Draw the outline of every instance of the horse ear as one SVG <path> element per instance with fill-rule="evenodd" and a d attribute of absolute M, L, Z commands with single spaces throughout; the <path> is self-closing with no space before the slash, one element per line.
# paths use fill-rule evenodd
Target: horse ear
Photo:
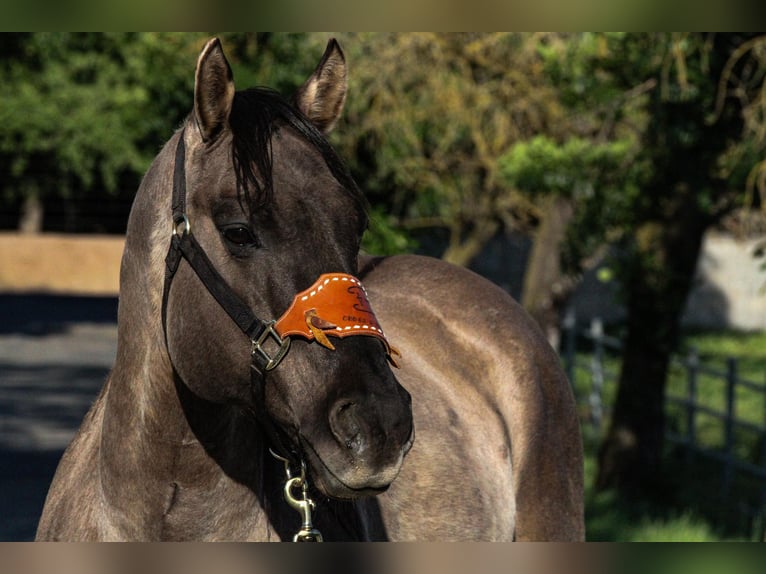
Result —
<path fill-rule="evenodd" d="M 314 72 L 299 89 L 294 97 L 294 102 L 296 106 L 319 130 L 326 134 L 330 132 L 341 115 L 346 98 L 347 86 L 347 68 L 344 55 L 336 39 L 330 39 L 323 56 Z"/>
<path fill-rule="evenodd" d="M 215 138 L 226 125 L 231 109 L 235 91 L 232 71 L 224 54 L 219 38 L 213 38 L 206 43 L 199 56 L 195 76 L 194 105 L 194 113 L 203 141 L 209 141 Z"/>

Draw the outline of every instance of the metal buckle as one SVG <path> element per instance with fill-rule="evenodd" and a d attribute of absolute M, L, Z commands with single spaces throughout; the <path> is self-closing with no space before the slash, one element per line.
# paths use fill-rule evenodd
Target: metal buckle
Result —
<path fill-rule="evenodd" d="M 281 338 L 274 327 L 277 321 L 273 320 L 266 324 L 266 327 L 257 339 L 251 340 L 252 344 L 251 356 L 257 353 L 266 361 L 265 370 L 269 371 L 275 368 L 281 361 L 287 353 L 289 349 L 291 341 L 290 337 Z M 262 346 L 269 337 L 273 338 L 280 347 L 274 357 L 271 357 Z"/>
<path fill-rule="evenodd" d="M 191 233 L 191 225 L 190 221 L 185 213 L 173 219 L 173 235 L 182 235 Z"/>

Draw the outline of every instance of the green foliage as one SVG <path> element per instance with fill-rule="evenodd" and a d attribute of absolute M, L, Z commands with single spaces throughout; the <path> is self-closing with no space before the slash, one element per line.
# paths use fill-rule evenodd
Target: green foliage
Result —
<path fill-rule="evenodd" d="M 14 57 L 5 60 L 0 68 L 0 166 L 4 196 L 58 194 L 65 197 L 75 193 L 97 192 L 116 193 L 124 177 L 136 182 L 136 175 L 144 172 L 160 144 L 189 108 L 192 81 L 188 63 L 197 48 L 195 38 L 187 35 L 153 34 L 115 34 L 38 33 L 16 37 L 13 41 Z"/>
<path fill-rule="evenodd" d="M 607 237 L 614 241 L 632 218 L 634 202 L 640 197 L 639 188 L 641 174 L 634 159 L 637 152 L 635 142 L 628 139 L 597 141 L 575 136 L 558 143 L 546 136 L 541 135 L 514 145 L 499 161 L 501 175 L 509 185 L 518 188 L 531 197 L 555 195 L 569 199 L 574 204 L 574 217 L 566 232 L 566 244 L 561 247 L 561 259 L 565 273 L 574 274 L 581 272 L 582 263 Z"/>
<path fill-rule="evenodd" d="M 529 221 L 533 208 L 529 200 L 508 187 L 499 176 L 497 159 L 518 139 L 528 137 L 547 126 L 555 126 L 561 114 L 560 106 L 544 75 L 534 36 L 521 34 L 477 34 L 422 33 L 416 34 L 379 34 L 339 35 L 352 65 L 350 72 L 350 90 L 346 120 L 332 137 L 345 157 L 350 158 L 352 169 L 374 206 L 391 215 L 399 233 L 436 229 L 448 232 L 450 247 L 444 257 L 458 263 L 467 263 L 486 239 L 482 236 L 499 225 L 514 226 Z"/>
<path fill-rule="evenodd" d="M 410 252 L 414 251 L 417 246 L 415 240 L 399 228 L 394 217 L 378 207 L 371 210 L 369 227 L 363 237 L 362 248 L 367 253 L 378 255 L 391 255 Z"/>
<path fill-rule="evenodd" d="M 36 33 L 0 35 L 0 48 L 5 57 L 0 61 L 0 176 L 0 199 L 15 200 L 29 196 L 98 197 L 135 191 L 152 158 L 191 109 L 196 57 L 208 34 L 136 33 Z M 232 65 L 238 89 L 264 84 L 289 95 L 312 73 L 329 37 L 325 34 L 222 33 L 223 46 Z M 392 227 L 390 217 L 377 210 L 364 244 L 387 254 L 411 248 L 405 233 Z"/>
<path fill-rule="evenodd" d="M 548 36 L 538 44 L 538 51 L 560 102 L 568 113 L 564 124 L 539 136 L 515 142 L 499 160 L 501 177 L 527 197 L 559 196 L 571 200 L 574 211 L 560 255 L 563 271 L 576 277 L 605 244 L 620 245 L 617 260 L 609 262 L 609 269 L 621 287 L 621 294 L 627 302 L 630 292 L 655 293 L 670 324 L 681 307 L 694 261 L 683 261 L 684 253 L 694 260 L 696 237 L 735 207 L 752 203 L 766 140 L 755 119 L 763 108 L 762 85 L 766 65 L 756 52 L 766 41 L 750 45 L 750 57 L 740 48 L 748 45 L 747 35 L 592 33 Z M 736 86 L 737 99 L 725 97 L 727 85 Z M 738 65 L 725 66 L 736 53 Z"/>
<path fill-rule="evenodd" d="M 339 34 L 350 66 L 350 87 L 346 116 L 332 136 L 378 213 L 383 213 L 368 235 L 387 249 L 409 249 L 406 237 L 414 230 L 439 228 L 448 232 L 451 246 L 458 247 L 482 236 L 480 230 L 501 226 L 525 230 L 538 216 L 537 197 L 544 193 L 568 194 L 579 202 L 580 231 L 571 233 L 570 242 L 591 246 L 571 250 L 573 259 L 586 255 L 595 241 L 583 230 L 595 223 L 591 237 L 614 231 L 623 218 L 639 214 L 635 207 L 656 205 L 653 195 L 637 192 L 637 180 L 662 164 L 662 156 L 641 154 L 636 142 L 647 126 L 649 93 L 660 89 L 666 101 L 699 102 L 709 108 L 706 116 L 711 122 L 715 91 L 702 88 L 711 59 L 704 36 L 685 35 L 468 33 L 464 34 Z M 192 66 L 206 35 L 158 33 L 39 33 L 2 35 L 0 45 L 4 57 L 0 62 L 0 173 L 4 197 L 116 193 L 120 189 L 133 189 L 160 145 L 191 108 Z M 289 95 L 311 72 L 330 35 L 326 34 L 222 33 L 239 88 L 267 84 Z M 755 135 L 749 147 L 731 148 L 716 169 L 734 181 L 761 177 L 751 169 L 762 150 Z M 668 143 L 694 142 L 701 136 L 688 116 Z M 751 134 L 759 134 L 762 105 L 747 115 Z M 698 189 L 699 203 L 712 209 L 718 204 L 709 190 Z M 741 80 L 740 68 L 734 68 L 730 77 Z"/>
<path fill-rule="evenodd" d="M 578 137 L 567 139 L 562 145 L 542 135 L 513 145 L 508 153 L 499 159 L 500 172 L 510 185 L 526 190 L 531 194 L 555 194 L 586 202 L 596 197 L 600 200 L 609 195 L 636 192 L 625 188 L 635 184 L 629 180 L 628 170 L 622 171 L 630 159 L 633 145 L 630 141 L 620 140 L 601 143 Z"/>

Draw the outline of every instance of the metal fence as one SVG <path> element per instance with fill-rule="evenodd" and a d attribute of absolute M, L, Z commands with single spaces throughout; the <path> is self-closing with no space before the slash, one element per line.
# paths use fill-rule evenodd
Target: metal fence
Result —
<path fill-rule="evenodd" d="M 748 380 L 739 374 L 739 359 L 729 356 L 720 367 L 704 363 L 694 348 L 686 354 L 672 356 L 671 370 L 675 375 L 675 385 L 668 385 L 665 404 L 667 418 L 665 441 L 684 450 L 687 462 L 691 462 L 698 456 L 715 462 L 720 474 L 718 500 L 726 501 L 740 516 L 752 536 L 762 539 L 766 530 L 766 375 L 763 382 Z M 578 326 L 574 313 L 570 312 L 564 318 L 561 355 L 566 372 L 573 385 L 583 421 L 597 438 L 601 435 L 610 411 L 610 400 L 604 395 L 613 395 L 619 373 L 618 357 L 622 349 L 622 340 L 605 334 L 601 319 L 593 319 L 587 326 Z M 700 429 L 702 421 L 709 427 L 713 424 L 720 425 L 722 438 L 716 445 L 702 439 Z M 745 401 L 761 403 L 761 416 L 753 417 L 751 404 L 749 419 L 739 417 L 739 408 Z M 707 394 L 718 393 L 716 406 L 700 398 L 700 382 L 704 378 Z M 746 493 L 736 488 L 744 480 L 751 486 Z M 743 445 L 742 434 L 748 434 L 747 444 Z"/>

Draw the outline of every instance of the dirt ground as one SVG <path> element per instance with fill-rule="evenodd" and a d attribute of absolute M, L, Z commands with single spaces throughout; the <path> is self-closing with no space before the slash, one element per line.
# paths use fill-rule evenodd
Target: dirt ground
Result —
<path fill-rule="evenodd" d="M 0 234 L 0 293 L 21 293 L 28 292 L 76 295 L 117 295 L 119 287 L 119 271 L 124 242 L 123 236 L 50 234 L 28 235 L 4 232 Z"/>
<path fill-rule="evenodd" d="M 101 386 L 114 360 L 117 340 L 117 300 L 120 264 L 124 243 L 122 236 L 106 236 L 49 234 L 31 235 L 6 232 L 0 234 L 0 541 L 25 541 L 33 538 L 47 490 L 60 457 Z"/>

